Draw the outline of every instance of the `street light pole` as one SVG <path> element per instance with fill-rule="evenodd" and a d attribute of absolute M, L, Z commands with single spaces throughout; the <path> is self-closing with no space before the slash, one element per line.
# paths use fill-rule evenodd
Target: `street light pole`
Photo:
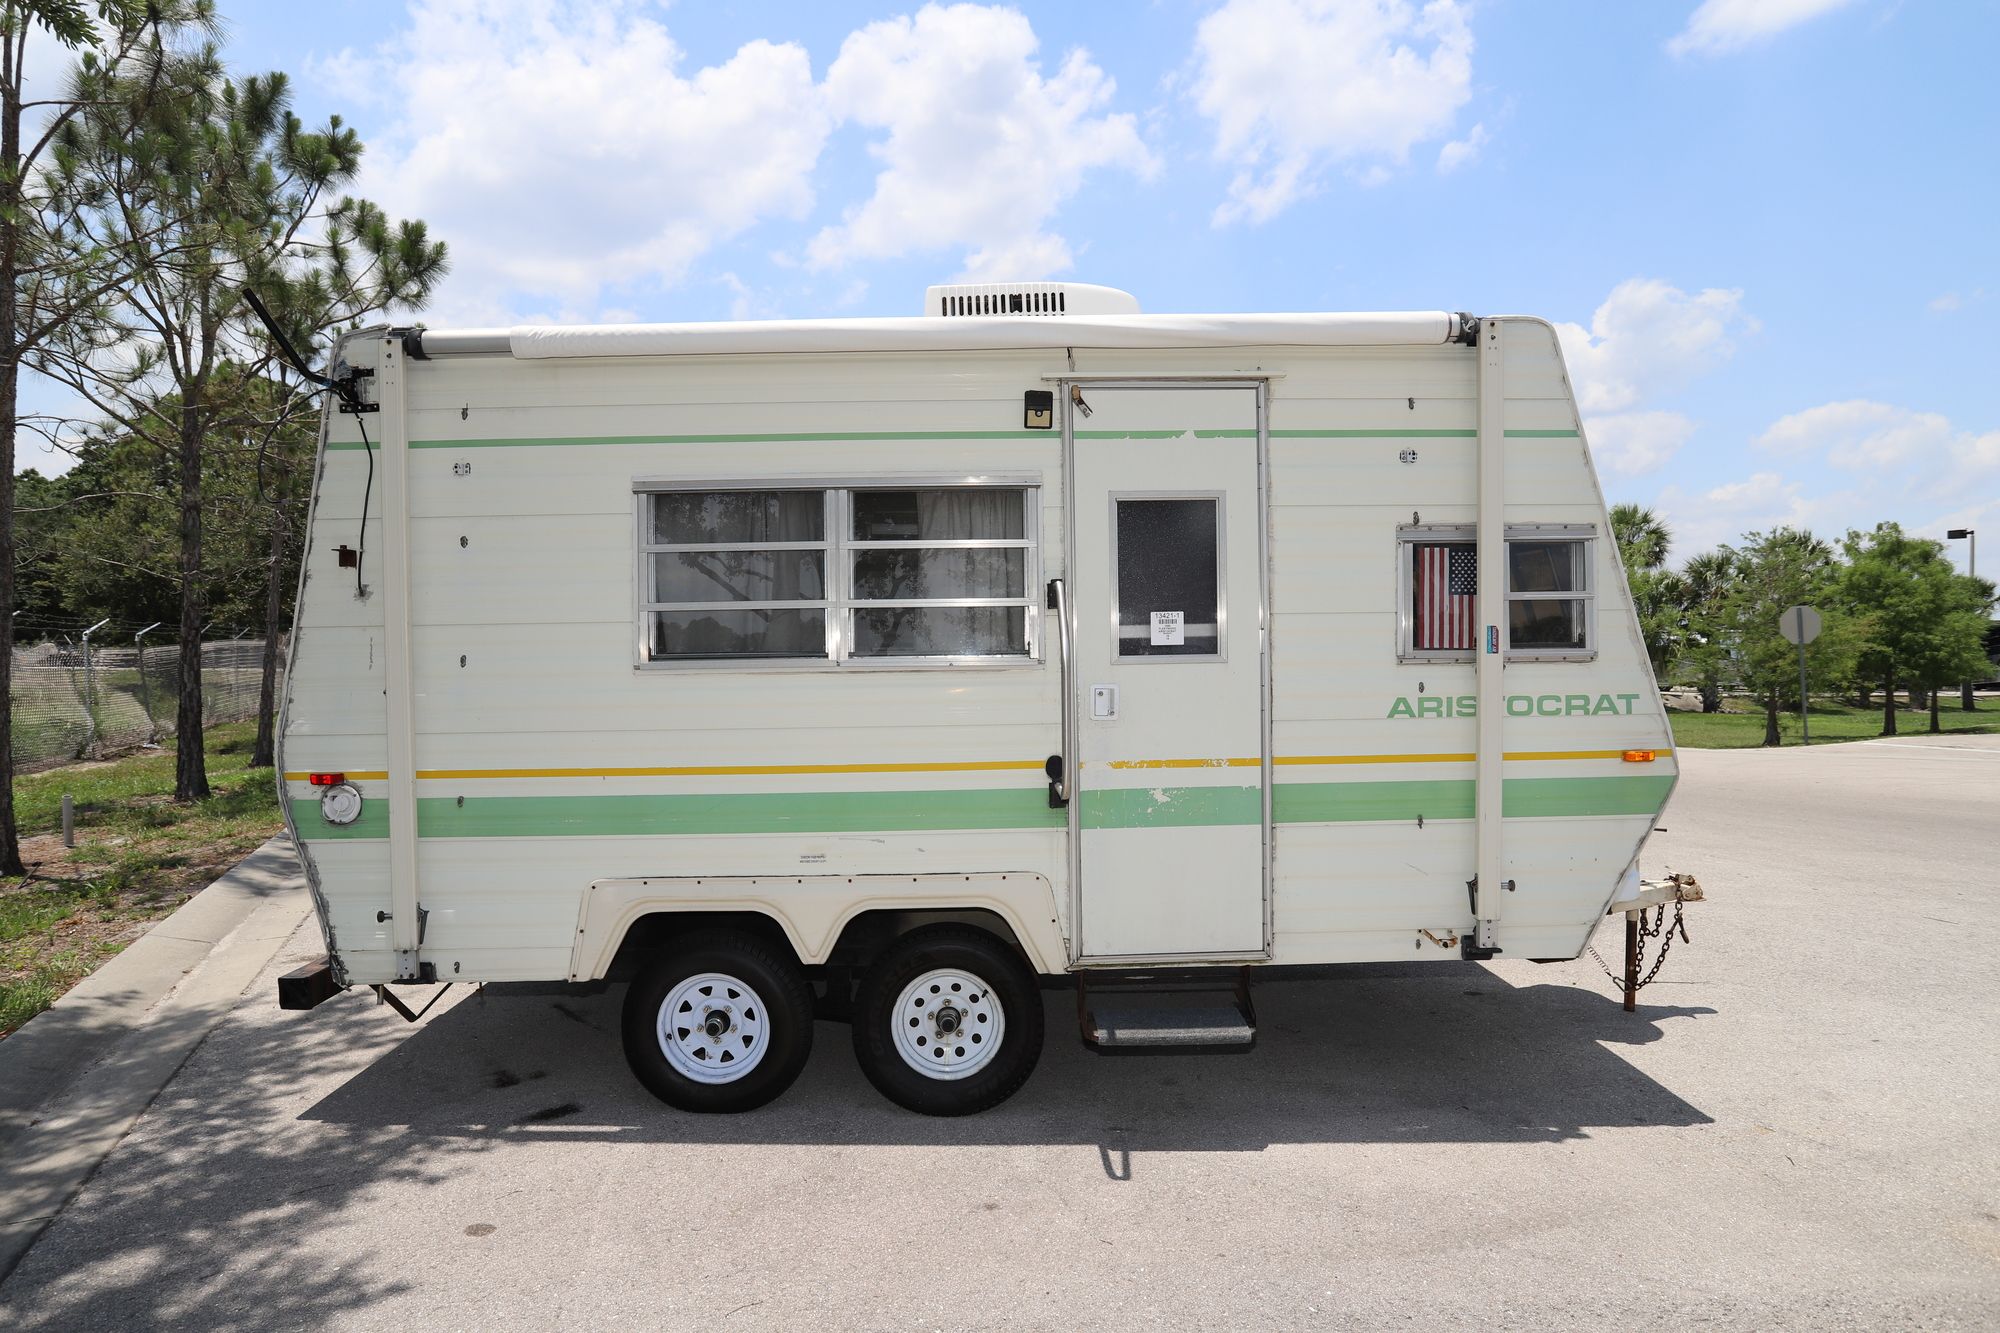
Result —
<path fill-rule="evenodd" d="M 1963 539 L 1968 540 L 1968 576 L 1976 578 L 1976 530 L 1970 528 L 1948 529 L 1947 537 L 1952 540 Z M 1961 705 L 1964 711 L 1975 711 L 1974 684 L 1969 679 L 1962 683 Z"/>

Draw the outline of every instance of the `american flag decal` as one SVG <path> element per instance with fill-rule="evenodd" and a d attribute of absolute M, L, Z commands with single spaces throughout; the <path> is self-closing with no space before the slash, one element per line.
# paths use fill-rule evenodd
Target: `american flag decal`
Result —
<path fill-rule="evenodd" d="M 1475 642 L 1474 613 L 1476 594 L 1476 553 L 1473 544 L 1420 544 L 1415 547 L 1415 595 L 1414 648 L 1421 650 L 1472 650 Z"/>

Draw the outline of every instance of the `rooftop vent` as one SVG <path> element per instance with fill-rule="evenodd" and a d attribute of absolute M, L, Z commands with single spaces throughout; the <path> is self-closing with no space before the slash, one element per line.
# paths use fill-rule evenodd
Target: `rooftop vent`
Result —
<path fill-rule="evenodd" d="M 1127 292 L 1098 285 L 1058 282 L 935 285 L 927 288 L 925 304 L 926 316 L 1106 316 L 1139 314 L 1138 301 Z"/>

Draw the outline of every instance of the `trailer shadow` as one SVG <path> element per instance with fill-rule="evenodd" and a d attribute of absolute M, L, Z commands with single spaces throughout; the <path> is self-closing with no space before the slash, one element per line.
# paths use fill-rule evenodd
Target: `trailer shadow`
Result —
<path fill-rule="evenodd" d="M 1243 1056 L 1102 1057 L 1077 1042 L 1074 1002 L 1068 990 L 1045 992 L 1047 1039 L 1040 1065 L 1020 1095 L 980 1116 L 944 1121 L 912 1114 L 885 1102 L 860 1074 L 845 1024 L 819 1023 L 812 1060 L 797 1084 L 775 1103 L 752 1114 L 719 1117 L 682 1114 L 653 1101 L 626 1072 L 617 1034 L 623 986 L 592 995 L 496 985 L 463 999 L 303 1113 L 303 1119 L 359 1128 L 394 1128 L 448 1138 L 540 1135 L 562 1139 L 780 1145 L 1097 1145 L 1114 1179 L 1123 1155 L 1144 1151 L 1257 1151 L 1275 1143 L 1548 1143 L 1586 1136 L 1593 1127 L 1710 1124 L 1710 1117 L 1621 1058 L 1612 1047 L 1657 1041 L 1667 1020 L 1713 1010 L 1648 1004 L 1629 1015 L 1609 995 L 1562 983 L 1516 987 L 1476 964 L 1374 965 L 1343 969 L 1330 981 L 1272 983 L 1258 987 L 1259 1046 Z"/>
<path fill-rule="evenodd" d="M 1125 1181 L 1150 1152 L 1251 1152 L 1286 1143 L 1550 1143 L 1613 1126 L 1694 1126 L 1710 1118 L 1617 1055 L 1616 1046 L 1658 1040 L 1668 1019 L 1711 1011 L 1650 1005 L 1629 1016 L 1607 995 L 1568 985 L 1511 986 L 1482 967 L 1436 964 L 1423 968 L 1353 968 L 1331 981 L 1260 986 L 1260 1046 L 1250 1055 L 1111 1059 L 1088 1054 L 1076 1041 L 1071 995 L 1045 992 L 1048 1041 L 1040 1067 L 1019 1096 L 984 1115 L 945 1121 L 907 1113 L 881 1099 L 857 1069 L 844 1025 L 821 1024 L 806 1075 L 776 1104 L 739 1117 L 687 1116 L 652 1101 L 626 1072 L 616 1033 L 622 986 L 593 995 L 502 985 L 455 995 L 413 1028 L 354 990 L 302 1016 L 249 1000 L 207 1039 L 72 1205 L 0 1284 L 0 1328 L 47 1329 L 194 1326 L 230 1332 L 342 1322 L 412 1289 L 352 1219 L 391 1200 L 414 1200 L 461 1177 L 495 1149 L 609 1142 L 672 1145 L 1092 1146 L 1108 1180 Z M 112 1115 L 116 1107 L 77 1106 L 74 1116 Z"/>

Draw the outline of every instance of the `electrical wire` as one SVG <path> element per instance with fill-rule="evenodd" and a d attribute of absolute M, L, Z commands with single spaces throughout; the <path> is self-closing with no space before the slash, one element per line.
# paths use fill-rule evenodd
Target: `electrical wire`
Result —
<path fill-rule="evenodd" d="M 360 513 L 360 525 L 357 537 L 356 566 L 356 599 L 365 599 L 366 591 L 362 581 L 368 503 L 371 497 L 374 469 L 372 445 L 366 433 L 364 414 L 356 413 L 356 421 L 367 458 L 368 466 Z"/>

